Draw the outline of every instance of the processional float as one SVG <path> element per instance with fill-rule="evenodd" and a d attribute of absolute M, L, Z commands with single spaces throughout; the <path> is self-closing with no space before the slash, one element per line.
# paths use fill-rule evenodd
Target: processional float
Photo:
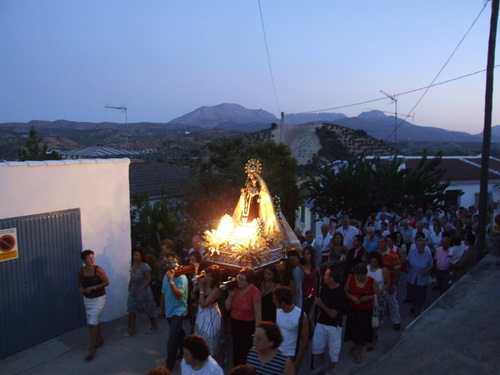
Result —
<path fill-rule="evenodd" d="M 300 251 L 301 247 L 299 241 L 281 211 L 279 197 L 271 197 L 268 187 L 260 175 L 262 167 L 258 159 L 250 159 L 245 166 L 247 178 L 244 186 L 241 190 L 240 198 L 232 216 L 225 215 L 220 219 L 219 228 L 205 231 L 202 244 L 206 250 L 204 260 L 209 263 L 220 265 L 232 273 L 237 272 L 244 267 L 250 267 L 257 271 L 267 265 L 274 263 L 285 257 L 288 250 L 295 249 Z"/>

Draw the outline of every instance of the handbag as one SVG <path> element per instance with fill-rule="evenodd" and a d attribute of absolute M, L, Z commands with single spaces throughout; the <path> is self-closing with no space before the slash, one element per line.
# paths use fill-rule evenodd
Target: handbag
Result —
<path fill-rule="evenodd" d="M 373 306 L 371 324 L 372 328 L 379 328 L 380 324 L 378 316 L 378 311 L 377 296 L 375 293 L 373 301 Z"/>

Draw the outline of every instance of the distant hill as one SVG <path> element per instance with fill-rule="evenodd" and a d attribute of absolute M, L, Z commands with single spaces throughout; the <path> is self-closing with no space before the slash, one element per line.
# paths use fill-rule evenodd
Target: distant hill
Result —
<path fill-rule="evenodd" d="M 137 150 L 142 149 L 156 151 L 171 142 L 178 143 L 167 154 L 168 158 L 175 157 L 179 152 L 176 148 L 182 149 L 186 159 L 199 145 L 211 140 L 240 133 L 251 133 L 270 128 L 273 123 L 279 125 L 281 121 L 272 113 L 259 109 L 249 109 L 237 104 L 224 103 L 214 106 L 203 106 L 185 115 L 172 120 L 167 123 L 157 123 L 145 122 L 125 124 L 108 122 L 96 123 L 61 120 L 53 121 L 34 120 L 27 123 L 0 123 L 0 159 L 13 160 L 17 150 L 24 145 L 26 135 L 30 127 L 35 127 L 39 136 L 50 137 L 47 142 L 50 147 L 60 150 L 99 144 L 117 148 Z M 396 123 L 394 116 L 386 116 L 382 111 L 366 111 L 355 117 L 347 117 L 341 113 L 302 113 L 285 115 L 285 129 L 307 124 L 336 124 L 350 129 L 362 131 L 377 140 L 382 141 L 406 154 L 422 153 L 423 148 L 434 151 L 442 151 L 446 154 L 476 154 L 481 152 L 482 134 L 472 134 L 416 125 L 398 118 Z M 500 155 L 500 124 L 492 127 L 492 155 Z M 395 124 L 397 124 L 397 144 L 394 144 L 395 136 Z"/>
<path fill-rule="evenodd" d="M 241 130 L 249 125 L 253 128 L 260 126 L 262 128 L 269 127 L 271 123 L 276 122 L 277 118 L 272 114 L 261 109 L 255 110 L 247 109 L 240 105 L 225 103 L 209 107 L 205 106 L 201 107 L 187 114 L 172 120 L 167 124 L 184 125 L 194 125 L 206 128 L 215 128 L 219 127 L 234 130 Z"/>
<path fill-rule="evenodd" d="M 426 142 L 482 142 L 482 134 L 473 135 L 465 132 L 451 131 L 439 128 L 415 125 L 399 117 L 389 116 L 380 111 L 373 110 L 362 113 L 356 117 L 348 117 L 341 113 L 313 113 L 285 114 L 285 126 L 292 126 L 310 123 L 333 123 L 357 130 L 363 130 L 373 137 L 384 141 L 393 142 L 396 134 L 397 141 Z M 185 115 L 170 121 L 168 125 L 188 125 L 206 128 L 218 128 L 222 129 L 249 132 L 265 129 L 273 123 L 280 124 L 281 120 L 272 114 L 261 109 L 256 110 L 246 109 L 242 105 L 226 103 L 210 107 L 203 106 Z M 500 142 L 500 125 L 492 127 L 492 142 Z"/>

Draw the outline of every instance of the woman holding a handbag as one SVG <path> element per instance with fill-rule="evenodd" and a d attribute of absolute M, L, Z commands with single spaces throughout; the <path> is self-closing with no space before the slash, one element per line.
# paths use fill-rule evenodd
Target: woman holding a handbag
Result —
<path fill-rule="evenodd" d="M 372 324 L 373 302 L 375 295 L 379 293 L 379 289 L 377 284 L 373 278 L 367 275 L 367 266 L 361 263 L 354 266 L 354 274 L 350 275 L 346 283 L 345 288 L 346 293 L 349 303 L 349 309 L 347 314 L 346 327 L 344 341 L 353 341 L 354 346 L 349 352 L 355 356 L 355 363 L 362 363 L 362 351 L 365 344 L 372 342 L 373 338 Z"/>
<path fill-rule="evenodd" d="M 367 347 L 367 351 L 374 351 L 378 337 L 378 330 L 383 324 L 387 315 L 387 311 L 386 292 L 391 284 L 389 272 L 383 265 L 383 259 L 379 252 L 376 251 L 368 254 L 368 271 L 367 275 L 374 279 L 379 289 L 379 293 L 374 300 L 373 305 L 372 325 L 373 333 L 373 340 Z"/>

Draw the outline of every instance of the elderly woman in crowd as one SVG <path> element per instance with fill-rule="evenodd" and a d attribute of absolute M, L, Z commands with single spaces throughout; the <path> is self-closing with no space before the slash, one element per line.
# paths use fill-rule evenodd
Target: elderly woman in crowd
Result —
<path fill-rule="evenodd" d="M 275 374 L 292 375 L 295 373 L 293 364 L 290 358 L 288 357 L 278 349 L 283 340 L 280 329 L 274 322 L 262 322 L 258 324 L 253 337 L 253 346 L 250 350 L 247 357 L 247 364 L 255 368 L 258 375 L 277 375 Z"/>

